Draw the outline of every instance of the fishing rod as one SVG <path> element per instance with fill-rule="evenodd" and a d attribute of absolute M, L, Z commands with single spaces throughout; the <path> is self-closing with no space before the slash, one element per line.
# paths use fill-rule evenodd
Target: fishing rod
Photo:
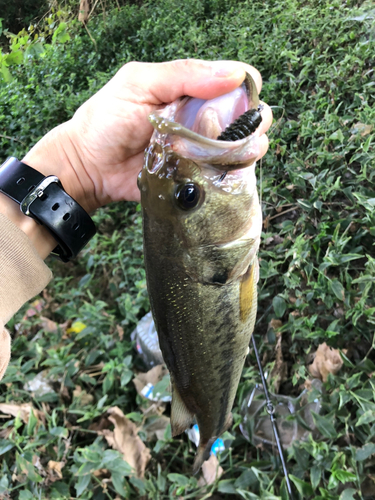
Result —
<path fill-rule="evenodd" d="M 261 378 L 266 401 L 266 410 L 269 415 L 275 438 L 278 451 L 281 461 L 289 497 L 290 500 L 294 500 L 293 492 L 285 459 L 277 425 L 276 417 L 275 412 L 275 408 L 270 398 L 267 385 L 266 379 L 263 370 L 260 358 L 255 339 L 255 335 L 253 333 L 252 338 L 252 342 Z"/>

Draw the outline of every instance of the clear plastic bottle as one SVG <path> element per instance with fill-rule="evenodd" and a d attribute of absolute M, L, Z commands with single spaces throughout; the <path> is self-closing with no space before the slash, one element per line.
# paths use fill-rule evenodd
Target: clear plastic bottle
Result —
<path fill-rule="evenodd" d="M 306 439 L 311 432 L 316 432 L 316 427 L 311 412 L 320 413 L 322 404 L 320 396 L 322 391 L 322 382 L 318 379 L 313 379 L 309 390 L 305 389 L 296 399 L 285 395 L 277 395 L 270 393 L 270 398 L 274 408 L 281 441 L 284 449 L 288 448 L 293 441 Z M 255 445 L 262 443 L 270 445 L 275 445 L 275 440 L 271 421 L 267 410 L 265 397 L 262 385 L 256 384 L 244 400 L 241 410 L 243 420 L 240 426 L 241 431 L 245 438 Z"/>
<path fill-rule="evenodd" d="M 160 348 L 158 337 L 155 327 L 151 312 L 148 312 L 139 322 L 137 326 L 131 335 L 131 340 L 136 342 L 136 347 L 137 351 L 147 367 L 152 368 L 157 365 L 164 363 L 162 354 Z"/>

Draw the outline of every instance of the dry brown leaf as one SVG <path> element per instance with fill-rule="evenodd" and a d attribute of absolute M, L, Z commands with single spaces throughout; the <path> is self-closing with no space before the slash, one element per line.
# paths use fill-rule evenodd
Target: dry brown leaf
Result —
<path fill-rule="evenodd" d="M 282 327 L 282 321 L 278 319 L 273 318 L 269 323 L 268 325 L 268 329 L 273 328 L 271 329 L 277 330 Z"/>
<path fill-rule="evenodd" d="M 313 363 L 308 367 L 309 372 L 313 377 L 318 378 L 326 382 L 328 378 L 329 373 L 336 374 L 342 368 L 343 362 L 338 349 L 334 349 L 330 347 L 325 343 L 322 343 L 317 349 Z M 344 354 L 348 351 L 344 348 L 343 352 Z"/>
<path fill-rule="evenodd" d="M 270 221 L 270 217 L 268 214 L 263 221 L 263 223 L 264 229 L 268 229 L 268 228 L 270 224 L 269 219 Z"/>
<path fill-rule="evenodd" d="M 221 467 L 217 458 L 213 453 L 208 460 L 203 463 L 202 468 L 202 475 L 198 482 L 198 486 L 202 487 L 210 485 L 214 483 L 216 479 L 220 478 L 224 471 L 222 467 Z"/>
<path fill-rule="evenodd" d="M 277 334 L 277 341 L 275 349 L 276 353 L 276 359 L 274 365 L 270 374 L 272 380 L 273 388 L 273 392 L 278 393 L 280 388 L 281 383 L 282 383 L 287 379 L 288 371 L 288 364 L 284 361 L 282 351 L 282 334 L 278 332 Z M 280 324 L 278 328 L 282 325 L 280 320 L 271 320 L 275 322 L 278 321 Z"/>
<path fill-rule="evenodd" d="M 163 402 L 160 401 L 152 403 L 150 400 L 148 407 L 141 406 L 140 409 L 143 412 L 144 416 L 148 418 L 152 416 L 159 416 L 163 414 L 167 406 L 167 404 Z"/>
<path fill-rule="evenodd" d="M 372 124 L 366 124 L 359 122 L 358 122 L 352 127 L 351 132 L 354 134 L 358 134 L 358 133 L 363 137 L 371 133 L 374 127 L 374 125 Z"/>
<path fill-rule="evenodd" d="M 37 410 L 29 403 L 17 404 L 19 403 L 0 403 L 0 412 L 16 417 L 19 415 L 22 421 L 27 424 L 28 422 L 31 411 L 32 411 L 38 420 L 44 421 L 44 415 L 41 411 Z"/>
<path fill-rule="evenodd" d="M 138 435 L 138 430 L 135 424 L 128 419 L 118 407 L 113 407 L 108 410 L 109 415 L 110 413 L 109 419 L 115 426 L 113 431 L 106 429 L 97 433 L 104 435 L 109 445 L 123 454 L 124 459 L 134 470 L 138 478 L 142 478 L 144 475 L 145 469 L 151 457 L 149 449 L 147 448 Z"/>
<path fill-rule="evenodd" d="M 86 23 L 88 19 L 89 15 L 89 0 L 81 0 L 80 3 L 79 13 L 78 20 L 81 22 Z"/>
<path fill-rule="evenodd" d="M 9 426 L 11 427 L 7 427 L 1 430 L 0 431 L 0 439 L 8 439 L 8 438 L 12 432 L 14 428 L 14 427 Z"/>
<path fill-rule="evenodd" d="M 48 476 L 42 464 L 39 456 L 37 455 L 33 455 L 32 458 L 32 462 L 33 466 L 37 469 L 39 474 L 44 477 Z M 24 470 L 23 472 L 27 474 L 26 470 L 25 472 Z"/>
<path fill-rule="evenodd" d="M 50 460 L 47 465 L 48 472 L 52 475 L 52 477 L 53 479 L 56 475 L 58 479 L 62 479 L 63 476 L 61 471 L 65 464 L 64 462 L 58 462 L 51 460 Z"/>
<path fill-rule="evenodd" d="M 94 471 L 93 474 L 96 477 L 101 478 L 105 477 L 108 478 L 112 475 L 111 474 L 108 470 L 109 469 L 102 468 Z"/>
<path fill-rule="evenodd" d="M 92 403 L 94 399 L 93 395 L 87 393 L 86 391 L 82 390 L 81 386 L 77 385 L 74 391 L 73 392 L 73 398 L 79 400 L 79 405 L 82 407 L 86 406 Z"/>
<path fill-rule="evenodd" d="M 40 318 L 40 325 L 46 332 L 53 333 L 57 332 L 59 325 L 54 321 L 46 317 L 42 316 Z"/>
<path fill-rule="evenodd" d="M 116 329 L 119 336 L 119 340 L 122 341 L 124 336 L 124 330 L 120 325 L 116 325 Z"/>

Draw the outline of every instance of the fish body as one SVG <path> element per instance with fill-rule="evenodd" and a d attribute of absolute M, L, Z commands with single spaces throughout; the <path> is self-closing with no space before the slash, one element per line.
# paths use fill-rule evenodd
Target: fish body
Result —
<path fill-rule="evenodd" d="M 257 298 L 258 264 L 257 255 L 261 231 L 261 211 L 257 194 L 254 162 L 259 153 L 257 133 L 236 142 L 216 141 L 220 133 L 241 114 L 260 102 L 254 96 L 254 83 L 249 76 L 246 84 L 232 93 L 212 101 L 184 98 L 149 116 L 155 131 L 145 155 L 145 163 L 138 180 L 141 196 L 146 274 L 151 307 L 164 360 L 171 374 L 172 390 L 171 424 L 173 436 L 178 435 L 190 426 L 195 418 L 200 430 L 200 442 L 193 468 L 196 473 L 209 455 L 211 444 L 231 425 L 231 411 L 255 322 Z"/>

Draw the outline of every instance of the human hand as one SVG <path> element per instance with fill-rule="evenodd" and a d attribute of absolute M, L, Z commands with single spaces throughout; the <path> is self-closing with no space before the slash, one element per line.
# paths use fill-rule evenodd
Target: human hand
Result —
<path fill-rule="evenodd" d="M 139 201 L 139 193 L 136 182 L 137 176 L 142 167 L 144 151 L 149 142 L 153 129 L 148 120 L 149 113 L 185 95 L 205 99 L 211 99 L 231 91 L 240 85 L 244 79 L 246 71 L 251 74 L 260 93 L 262 83 L 260 73 L 253 67 L 243 63 L 231 61 L 218 61 L 212 62 L 190 59 L 163 63 L 128 63 L 96 94 L 79 108 L 71 120 L 51 131 L 27 154 L 23 161 L 46 175 L 58 175 L 66 191 L 89 212 L 111 201 L 128 200 Z M 268 150 L 268 141 L 265 134 L 272 122 L 272 112 L 266 104 L 262 112 L 263 120 L 259 128 L 261 158 Z"/>

